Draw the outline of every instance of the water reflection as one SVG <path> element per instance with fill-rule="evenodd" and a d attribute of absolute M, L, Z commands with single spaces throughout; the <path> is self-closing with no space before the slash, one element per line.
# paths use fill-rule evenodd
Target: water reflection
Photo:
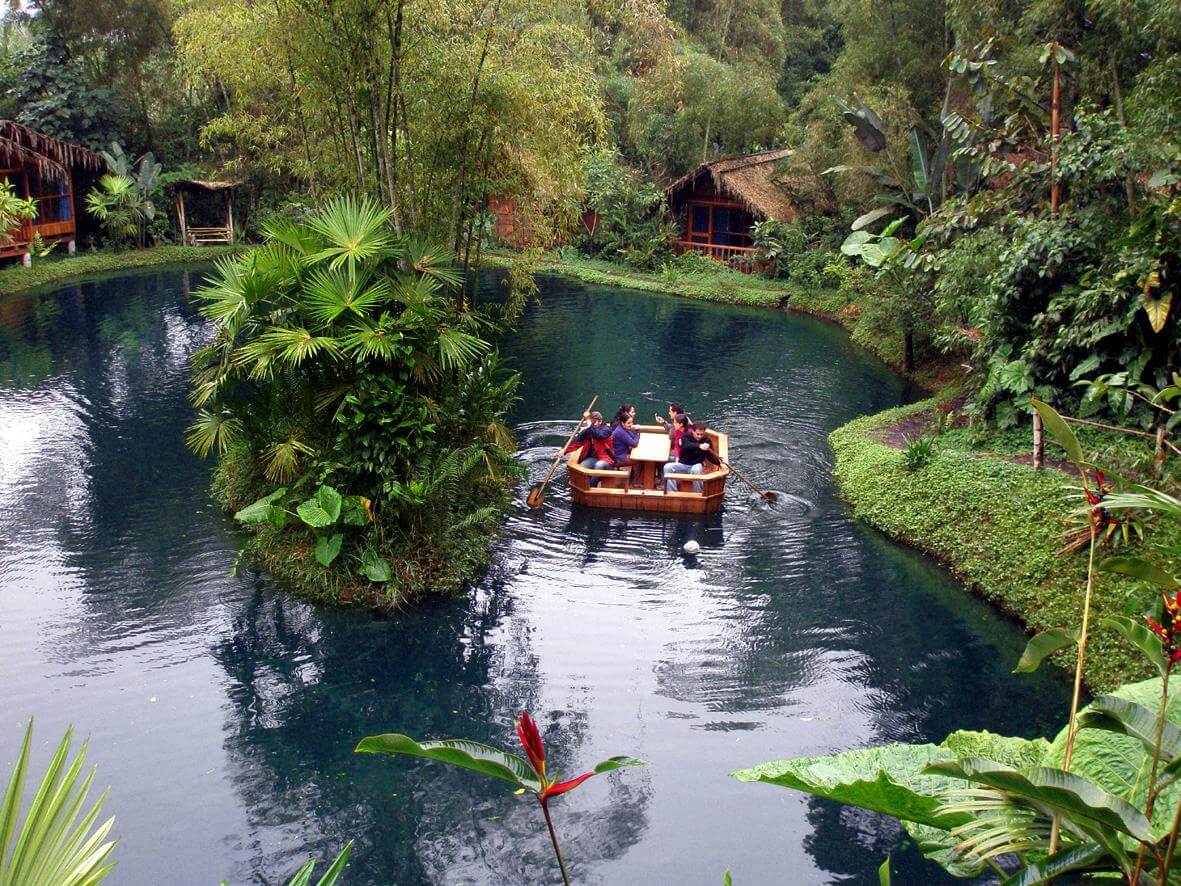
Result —
<path fill-rule="evenodd" d="M 1066 683 L 1052 671 L 1022 679 L 1008 674 L 1023 642 L 1019 631 L 928 563 L 851 521 L 829 485 L 826 433 L 849 418 L 906 399 L 905 385 L 825 324 L 801 318 L 548 282 L 505 350 L 524 374 L 524 401 L 513 417 L 524 463 L 539 478 L 575 417 L 595 391 L 609 404 L 635 399 L 643 417 L 673 398 L 731 434 L 733 456 L 755 482 L 782 493 L 774 508 L 734 485 L 722 512 L 704 519 L 575 510 L 560 478 L 541 512 L 519 506 L 508 519 L 492 570 L 469 598 L 434 603 L 387 619 L 296 602 L 258 576 L 228 574 L 239 539 L 206 496 L 210 468 L 185 451 L 187 355 L 210 334 L 185 299 L 200 277 L 169 271 L 122 277 L 0 303 L 0 673 L 0 704 L 53 735 L 71 721 L 89 736 L 119 824 L 121 882 L 281 882 L 307 855 L 326 857 L 356 838 L 350 883 L 494 883 L 538 881 L 552 873 L 548 840 L 532 805 L 494 783 L 442 767 L 353 755 L 358 737 L 389 730 L 515 745 L 511 722 L 522 706 L 535 712 L 556 766 L 571 774 L 612 753 L 634 753 L 652 765 L 591 781 L 556 804 L 558 826 L 580 883 L 719 882 L 725 868 L 747 883 L 865 881 L 890 850 L 907 880 L 938 880 L 939 874 L 901 843 L 896 824 L 782 790 L 736 783 L 727 772 L 760 761 L 891 741 L 935 741 L 956 727 L 1045 735 L 1061 718 Z M 20 732 L 0 729 L 0 757 L 11 757 Z"/>

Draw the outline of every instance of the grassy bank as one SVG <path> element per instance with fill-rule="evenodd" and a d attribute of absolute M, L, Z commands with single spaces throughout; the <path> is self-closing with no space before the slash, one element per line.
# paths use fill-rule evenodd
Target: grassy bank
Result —
<path fill-rule="evenodd" d="M 856 294 L 837 289 L 805 288 L 755 274 L 745 274 L 704 259 L 687 271 L 670 262 L 663 271 L 643 272 L 618 264 L 566 252 L 546 253 L 538 260 L 538 270 L 592 285 L 622 287 L 719 303 L 796 311 L 836 323 L 847 330 L 855 342 L 895 368 L 902 365 L 902 339 L 897 330 L 873 328 L 861 320 L 862 314 Z M 940 388 L 954 371 L 948 364 L 936 362 L 920 366 L 913 375 L 915 382 L 929 389 Z M 482 261 L 488 266 L 507 268 L 517 259 L 517 253 L 499 249 L 485 255 Z"/>
<path fill-rule="evenodd" d="M 45 285 L 68 282 L 92 274 L 161 265 L 209 261 L 234 252 L 239 247 L 192 247 L 167 245 L 147 249 L 116 252 L 79 253 L 73 256 L 55 254 L 38 261 L 31 267 L 26 268 L 17 263 L 0 270 L 0 297 Z"/>
<path fill-rule="evenodd" d="M 945 434 L 934 458 L 925 466 L 912 472 L 905 470 L 902 450 L 883 441 L 892 426 L 930 411 L 937 401 L 931 400 L 855 420 L 834 432 L 829 439 L 836 457 L 835 478 L 857 517 L 944 563 L 964 583 L 1024 622 L 1033 631 L 1079 623 L 1086 572 L 1086 549 L 1060 558 L 1065 521 L 1080 506 L 1068 487 L 1070 476 L 1053 469 L 1038 471 L 1003 456 L 964 451 L 970 442 L 967 431 Z M 1102 627 L 1094 632 L 1084 673 L 1089 686 L 1098 691 L 1149 675 L 1140 658 Z M 1093 618 L 1142 612 L 1154 595 L 1150 589 L 1124 577 L 1103 574 L 1096 583 Z"/>

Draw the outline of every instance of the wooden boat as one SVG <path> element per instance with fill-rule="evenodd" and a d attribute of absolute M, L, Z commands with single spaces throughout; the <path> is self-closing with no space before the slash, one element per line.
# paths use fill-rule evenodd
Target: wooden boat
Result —
<path fill-rule="evenodd" d="M 583 467 L 576 459 L 578 452 L 571 453 L 567 461 L 569 486 L 574 503 L 588 507 L 609 508 L 645 511 L 693 514 L 714 513 L 721 507 L 729 468 L 723 465 L 712 471 L 698 475 L 665 473 L 662 481 L 658 479 L 658 468 L 668 461 L 670 441 L 664 429 L 657 425 L 636 425 L 641 434 L 640 442 L 631 454 L 633 469 L 616 469 L 596 470 Z M 728 436 L 709 429 L 707 435 L 713 449 L 724 461 L 728 461 Z M 667 479 L 678 480 L 679 491 L 672 492 L 667 489 Z M 702 492 L 693 491 L 693 482 L 702 483 Z M 593 479 L 600 481 L 594 486 L 590 485 Z"/>

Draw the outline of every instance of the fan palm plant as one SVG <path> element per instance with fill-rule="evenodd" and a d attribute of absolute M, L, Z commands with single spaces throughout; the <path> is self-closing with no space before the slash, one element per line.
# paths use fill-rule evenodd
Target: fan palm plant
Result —
<path fill-rule="evenodd" d="M 153 203 L 140 190 L 135 180 L 126 175 L 106 174 L 99 181 L 98 187 L 88 194 L 86 200 L 87 209 L 99 222 L 107 233 L 117 241 L 133 240 L 141 247 L 144 243 L 144 234 L 147 223 L 153 219 L 155 212 Z"/>

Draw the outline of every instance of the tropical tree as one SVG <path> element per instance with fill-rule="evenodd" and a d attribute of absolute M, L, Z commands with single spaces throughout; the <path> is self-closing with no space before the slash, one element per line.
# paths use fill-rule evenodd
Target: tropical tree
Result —
<path fill-rule="evenodd" d="M 484 334 L 499 328 L 493 319 L 458 304 L 459 277 L 449 252 L 394 232 L 389 209 L 345 196 L 298 222 L 277 220 L 264 225 L 265 245 L 246 254 L 222 260 L 197 298 L 218 334 L 196 357 L 192 398 L 199 411 L 187 439 L 196 453 L 246 453 L 254 486 L 285 484 L 240 513 L 239 519 L 293 532 L 302 524 L 313 530 L 320 564 L 333 564 L 344 542 L 348 561 L 372 581 L 389 581 L 389 570 L 376 563 L 396 540 L 408 542 L 402 554 L 427 554 L 433 545 L 444 549 L 497 515 L 494 504 L 517 469 L 503 415 L 515 396 L 516 376 L 506 372 Z M 314 480 L 319 487 L 310 500 L 298 487 Z"/>

